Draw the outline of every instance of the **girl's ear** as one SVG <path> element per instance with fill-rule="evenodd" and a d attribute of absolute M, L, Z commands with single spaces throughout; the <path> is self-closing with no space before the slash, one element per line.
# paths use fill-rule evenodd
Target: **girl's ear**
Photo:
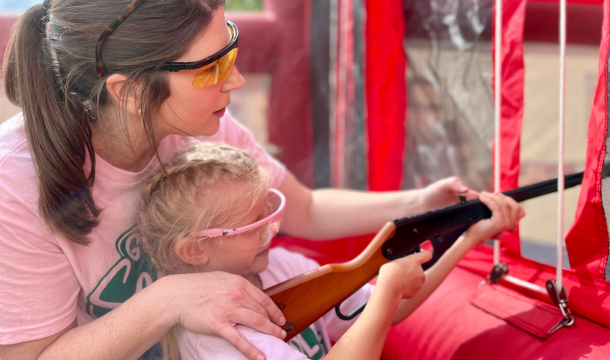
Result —
<path fill-rule="evenodd" d="M 178 241 L 175 247 L 176 254 L 182 261 L 188 264 L 201 266 L 206 265 L 209 261 L 209 256 L 207 250 L 203 241 L 201 241 L 197 238 L 190 237 L 186 237 Z"/>
<path fill-rule="evenodd" d="M 124 93 L 122 93 L 123 87 L 126 83 L 127 77 L 121 74 L 112 74 L 106 81 L 106 88 L 111 98 L 121 107 L 125 106 L 127 112 L 135 115 L 139 114 L 137 110 L 141 109 L 141 105 L 139 97 L 137 96 L 138 88 L 137 84 L 133 83 L 132 84 L 126 99 Z"/>

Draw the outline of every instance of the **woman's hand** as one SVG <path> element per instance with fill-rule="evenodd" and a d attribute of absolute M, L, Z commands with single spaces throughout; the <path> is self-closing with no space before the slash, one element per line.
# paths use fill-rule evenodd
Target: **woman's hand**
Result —
<path fill-rule="evenodd" d="M 462 194 L 466 196 L 466 200 L 476 199 L 479 195 L 478 193 L 468 189 L 458 177 L 449 177 L 435 182 L 420 190 L 419 206 L 416 213 L 419 213 L 445 207 L 459 202 L 459 195 Z"/>
<path fill-rule="evenodd" d="M 286 321 L 282 313 L 268 296 L 249 282 L 240 276 L 219 272 L 202 273 L 166 276 L 153 284 L 159 286 L 158 290 L 164 301 L 170 317 L 169 321 L 178 324 L 195 333 L 212 335 L 225 339 L 250 360 L 259 360 L 264 358 L 264 354 L 250 343 L 240 332 L 235 329 L 235 324 L 240 324 L 281 339 L 287 335 L 278 325 L 283 325 Z"/>
<path fill-rule="evenodd" d="M 488 207 L 492 212 L 492 217 L 488 219 L 482 220 L 473 225 L 466 231 L 465 238 L 471 247 L 477 246 L 484 240 L 491 238 L 499 239 L 504 231 L 514 231 L 516 222 L 525 216 L 525 212 L 515 200 L 501 193 L 490 193 L 484 192 L 479 197 L 480 201 Z"/>
<path fill-rule="evenodd" d="M 425 275 L 422 264 L 432 259 L 432 253 L 425 251 L 420 252 L 396 260 L 383 265 L 380 269 L 379 276 L 376 287 L 387 287 L 393 291 L 399 299 L 408 299 L 413 297 L 420 289 L 424 283 L 425 279 Z"/>

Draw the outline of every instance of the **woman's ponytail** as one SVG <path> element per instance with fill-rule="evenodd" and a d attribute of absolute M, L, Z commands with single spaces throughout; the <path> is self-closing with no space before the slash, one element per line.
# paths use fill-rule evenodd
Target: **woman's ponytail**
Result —
<path fill-rule="evenodd" d="M 95 49 L 97 37 L 125 10 L 129 0 L 88 1 L 84 0 L 45 0 L 44 6 L 35 5 L 25 12 L 15 27 L 6 53 L 4 67 L 4 85 L 9 100 L 22 108 L 28 144 L 38 176 L 39 212 L 49 229 L 79 244 L 89 244 L 88 235 L 98 222 L 99 211 L 90 192 L 95 178 L 95 154 L 92 143 L 94 124 L 102 126 L 107 117 L 118 116 L 126 123 L 126 112 L 117 111 L 117 104 L 106 90 L 106 78 L 97 78 Z M 143 85 L 140 90 L 143 125 L 152 149 L 156 149 L 158 139 L 154 137 L 155 114 L 170 94 L 167 72 L 153 71 L 162 64 L 181 57 L 210 22 L 216 9 L 224 4 L 224 0 L 146 0 L 104 43 L 104 64 L 109 75 L 122 73 L 126 78 L 121 94 L 128 94 L 130 86 L 136 82 Z"/>
<path fill-rule="evenodd" d="M 95 165 L 95 155 L 92 145 L 91 121 L 84 105 L 60 83 L 60 70 L 55 61 L 47 37 L 46 24 L 48 20 L 48 11 L 41 5 L 34 5 L 24 13 L 16 25 L 5 56 L 4 73 L 4 85 L 8 99 L 23 110 L 26 134 L 29 147 L 38 176 L 39 210 L 42 217 L 52 231 L 63 234 L 73 241 L 80 244 L 88 244 L 89 240 L 87 236 L 93 227 L 97 225 L 99 212 L 95 205 L 90 190 L 94 180 L 94 170 L 86 174 L 84 167 L 88 157 L 91 163 L 91 170 Z"/>

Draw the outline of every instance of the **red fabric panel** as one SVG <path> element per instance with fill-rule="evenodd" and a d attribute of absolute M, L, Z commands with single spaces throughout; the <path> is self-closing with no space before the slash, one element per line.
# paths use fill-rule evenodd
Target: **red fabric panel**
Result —
<path fill-rule="evenodd" d="M 563 283 L 569 298 L 569 307 L 574 313 L 610 328 L 610 283 L 597 279 L 572 269 L 563 269 Z M 509 274 L 515 277 L 544 287 L 547 279 L 552 279 L 556 277 L 555 267 L 545 265 L 523 258 L 518 255 L 505 253 L 501 260 L 509 265 Z M 459 266 L 483 276 L 489 274 L 493 265 L 493 252 L 491 246 L 483 245 L 469 252 Z M 503 282 L 506 286 L 510 286 L 521 292 L 549 303 L 551 302 L 549 298 L 540 294 L 516 287 L 510 284 Z M 446 281 L 439 289 L 449 286 Z"/>
<path fill-rule="evenodd" d="M 524 94 L 523 32 L 525 17 L 526 0 L 504 0 L 503 4 L 502 27 L 502 99 L 500 135 L 501 147 L 500 159 L 501 165 L 501 190 L 504 191 L 518 187 L 518 181 L 520 162 L 520 142 L 523 114 Z M 520 253 L 518 230 L 512 233 L 506 233 L 501 242 L 504 251 L 516 254 Z M 492 43 L 492 58 L 495 62 L 495 39 Z M 493 23 L 493 29 L 495 29 L 495 10 L 494 8 Z M 494 89 L 495 78 L 492 78 L 492 89 Z"/>
<path fill-rule="evenodd" d="M 577 316 L 575 326 L 568 329 L 561 329 L 547 340 L 541 340 L 471 305 L 469 298 L 476 290 L 483 277 L 457 267 L 448 277 L 440 288 L 406 320 L 390 330 L 383 351 L 382 359 L 420 359 L 431 360 L 486 359 L 503 360 L 526 359 L 606 359 L 610 358 L 610 330 Z"/>
<path fill-rule="evenodd" d="M 604 17 L 602 41 L 600 48 L 598 82 L 595 94 L 593 107 L 589 123 L 587 157 L 584 177 L 574 223 L 566 238 L 566 242 L 571 267 L 575 269 L 580 276 L 594 280 L 604 279 L 604 268 L 608 259 L 608 235 L 600 191 L 601 187 L 601 173 L 606 152 L 605 145 L 607 129 L 607 100 L 606 96 L 608 48 L 610 40 L 609 7 L 609 2 L 604 3 Z"/>
<path fill-rule="evenodd" d="M 553 335 L 557 330 L 557 326 L 564 318 L 559 308 L 523 294 L 519 292 L 499 284 L 488 283 L 484 286 L 480 286 L 473 294 L 471 298 L 471 304 L 484 311 L 499 318 L 504 320 L 508 323 L 541 339 L 546 339 Z"/>
<path fill-rule="evenodd" d="M 405 146 L 406 92 L 406 57 L 403 47 L 403 40 L 406 29 L 402 0 L 367 0 L 366 5 L 366 88 L 368 147 L 368 182 L 370 190 L 379 191 L 400 189 L 402 180 L 403 160 Z"/>

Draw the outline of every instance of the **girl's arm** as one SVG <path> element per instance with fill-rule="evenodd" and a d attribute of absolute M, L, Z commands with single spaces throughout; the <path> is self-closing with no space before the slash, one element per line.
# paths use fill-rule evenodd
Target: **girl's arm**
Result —
<path fill-rule="evenodd" d="M 426 251 L 408 256 L 382 266 L 374 291 L 365 309 L 358 319 L 333 347 L 326 358 L 330 360 L 341 359 L 357 359 L 368 360 L 380 358 L 388 330 L 392 323 L 395 312 L 403 298 L 412 297 L 421 288 L 425 278 L 421 265 L 431 259 L 432 255 Z"/>
<path fill-rule="evenodd" d="M 367 306 L 356 322 L 341 338 L 329 353 L 327 359 L 379 359 L 383 348 L 387 332 L 391 324 L 401 321 L 416 309 L 438 286 L 466 253 L 470 249 L 478 244 L 483 240 L 501 232 L 512 229 L 517 221 L 525 215 L 519 205 L 512 199 L 500 194 L 492 194 L 483 193 L 479 199 L 492 210 L 492 218 L 481 221 L 471 227 L 467 231 L 438 262 L 424 275 L 421 264 L 431 259 L 431 254 L 424 252 L 402 258 L 382 266 L 375 289 Z M 422 286 L 424 276 L 427 280 Z"/>
<path fill-rule="evenodd" d="M 287 203 L 282 222 L 281 232 L 288 235 L 313 239 L 328 239 L 366 234 L 377 232 L 389 221 L 459 202 L 459 194 L 466 194 L 468 200 L 476 198 L 478 194 L 467 189 L 458 178 L 450 178 L 439 181 L 423 189 L 391 192 L 367 192 L 333 189 L 323 189 L 311 190 L 300 183 L 289 171 L 279 189 L 286 197 Z"/>
<path fill-rule="evenodd" d="M 514 228 L 516 222 L 525 216 L 525 212 L 513 199 L 498 193 L 493 195 L 483 192 L 480 197 L 481 202 L 488 206 L 492 213 L 492 218 L 480 221 L 468 229 L 440 259 L 436 264 L 426 271 L 426 281 L 422 288 L 413 298 L 402 300 L 395 314 L 392 325 L 400 323 L 421 305 L 428 297 L 442 282 L 453 269 L 471 249 L 477 246 L 483 241 L 503 232 Z"/>
<path fill-rule="evenodd" d="M 162 278 L 138 293 L 111 312 L 83 326 L 76 326 L 76 320 L 64 330 L 47 338 L 18 344 L 0 346 L 0 358 L 4 360 L 59 359 L 137 359 L 158 341 L 169 329 L 178 324 L 193 332 L 213 335 L 223 338 L 231 343 L 250 360 L 260 360 L 265 355 L 249 343 L 244 336 L 235 329 L 235 323 L 240 323 L 264 333 L 283 338 L 285 334 L 277 324 L 282 324 L 286 321 L 279 310 L 268 296 L 244 279 L 238 276 L 222 273 L 206 273 L 202 274 L 174 275 Z"/>

